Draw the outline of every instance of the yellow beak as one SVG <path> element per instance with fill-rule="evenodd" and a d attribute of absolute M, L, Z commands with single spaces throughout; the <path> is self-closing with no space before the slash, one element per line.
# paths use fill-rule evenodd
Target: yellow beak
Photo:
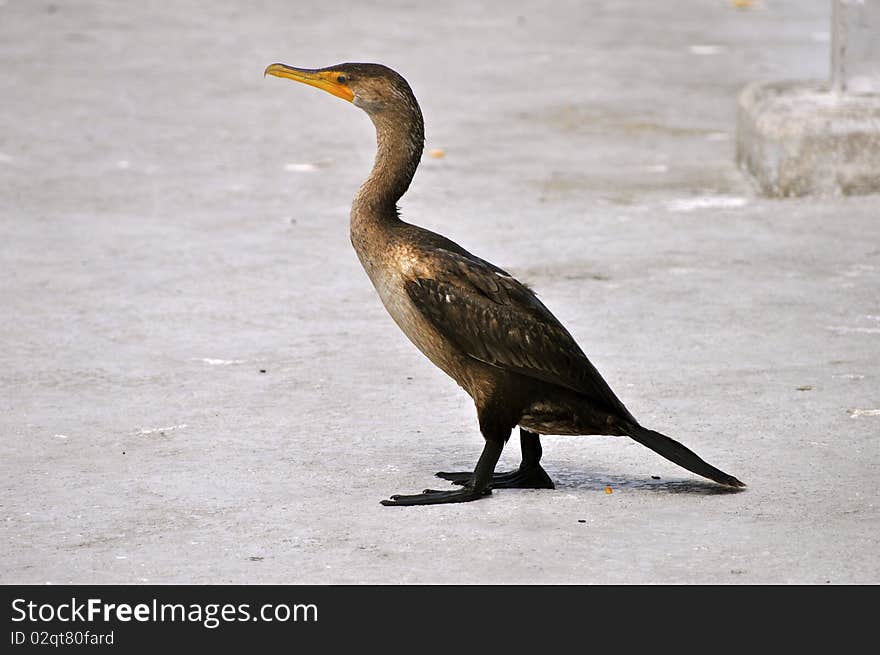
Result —
<path fill-rule="evenodd" d="M 341 83 L 337 80 L 342 76 L 341 72 L 329 70 L 318 70 L 294 68 L 280 63 L 273 63 L 265 69 L 264 75 L 270 75 L 289 79 L 319 88 L 345 100 L 352 102 L 354 98 L 354 93 L 346 83 Z"/>

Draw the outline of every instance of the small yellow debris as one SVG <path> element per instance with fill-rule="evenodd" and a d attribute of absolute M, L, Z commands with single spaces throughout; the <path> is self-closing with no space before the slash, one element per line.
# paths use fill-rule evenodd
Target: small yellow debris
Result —
<path fill-rule="evenodd" d="M 605 493 L 607 494 L 611 494 L 613 490 L 612 489 L 610 486 L 606 486 L 605 489 Z"/>
<path fill-rule="evenodd" d="M 445 151 L 439 148 L 436 148 L 429 150 L 429 156 L 433 158 L 440 159 L 445 157 Z"/>
<path fill-rule="evenodd" d="M 732 6 L 738 9 L 750 9 L 756 4 L 756 0 L 731 0 Z"/>

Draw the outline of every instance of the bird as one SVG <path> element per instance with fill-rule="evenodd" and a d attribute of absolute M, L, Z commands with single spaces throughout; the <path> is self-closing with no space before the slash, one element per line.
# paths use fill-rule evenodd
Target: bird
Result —
<path fill-rule="evenodd" d="M 397 72 L 379 63 L 344 63 L 314 70 L 273 62 L 263 73 L 318 88 L 361 108 L 375 124 L 377 148 L 372 170 L 353 198 L 350 214 L 350 241 L 387 312 L 407 338 L 436 366 L 454 380 L 473 400 L 484 446 L 473 471 L 435 473 L 456 486 L 444 490 L 426 489 L 421 493 L 392 495 L 380 503 L 387 506 L 414 506 L 469 502 L 488 497 L 495 488 L 553 489 L 555 484 L 540 463 L 542 455 L 541 435 L 626 435 L 689 471 L 729 488 L 742 488 L 746 484 L 708 463 L 678 441 L 641 425 L 621 402 L 567 330 L 528 286 L 501 268 L 477 256 L 446 237 L 402 220 L 398 203 L 409 187 L 423 154 L 425 136 L 422 112 L 409 83 Z M 513 472 L 494 472 L 506 442 L 518 426 L 523 461 Z"/>

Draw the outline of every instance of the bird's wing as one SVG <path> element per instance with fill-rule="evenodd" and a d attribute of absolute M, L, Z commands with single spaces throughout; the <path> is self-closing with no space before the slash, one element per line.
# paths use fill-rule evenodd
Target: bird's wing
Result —
<path fill-rule="evenodd" d="M 622 417 L 632 417 L 568 332 L 541 302 L 530 289 L 502 270 L 474 256 L 442 251 L 439 258 L 440 269 L 435 277 L 420 277 L 406 283 L 406 289 L 411 300 L 432 325 L 465 354 L 488 364 L 570 389 L 588 397 L 597 406 Z"/>

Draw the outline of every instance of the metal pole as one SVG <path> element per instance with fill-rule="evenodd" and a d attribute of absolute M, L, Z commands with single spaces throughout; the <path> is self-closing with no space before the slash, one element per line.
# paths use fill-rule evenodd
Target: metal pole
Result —
<path fill-rule="evenodd" d="M 847 32 L 845 0 L 832 0 L 831 35 L 831 89 L 833 93 L 841 94 L 846 92 L 847 88 L 846 79 L 846 64 Z"/>

